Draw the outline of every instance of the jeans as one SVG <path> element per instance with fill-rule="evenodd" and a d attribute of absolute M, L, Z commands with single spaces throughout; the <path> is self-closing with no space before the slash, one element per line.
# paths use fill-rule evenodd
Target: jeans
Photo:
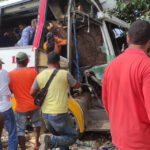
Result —
<path fill-rule="evenodd" d="M 40 114 L 39 109 L 36 109 L 31 111 L 25 112 L 19 112 L 15 111 L 14 115 L 15 113 L 15 115 L 17 130 L 17 136 L 25 136 L 26 123 L 27 117 L 28 116 L 30 116 L 30 122 L 32 123 L 32 127 L 40 127 L 41 125 Z"/>
<path fill-rule="evenodd" d="M 17 150 L 18 139 L 17 137 L 16 128 L 16 124 L 14 114 L 12 110 L 13 109 L 10 109 L 4 112 L 2 112 L 2 116 L 3 115 L 5 120 L 4 121 L 4 125 L 6 129 L 7 130 L 9 135 L 7 136 L 9 136 L 8 139 L 8 150 Z M 0 142 L 0 150 L 2 150 L 2 145 Z"/>
<path fill-rule="evenodd" d="M 77 138 L 77 132 L 73 126 L 73 123 L 68 113 L 60 114 L 59 114 L 55 116 L 54 116 L 50 114 L 44 114 L 43 112 L 43 117 L 46 123 L 46 126 L 49 131 L 53 134 L 51 139 L 51 143 L 54 148 L 60 147 L 60 150 L 69 150 L 69 146 L 75 143 L 75 142 Z"/>

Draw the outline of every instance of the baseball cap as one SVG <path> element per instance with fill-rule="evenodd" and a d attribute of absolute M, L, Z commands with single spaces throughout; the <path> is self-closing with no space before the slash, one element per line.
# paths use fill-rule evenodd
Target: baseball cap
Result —
<path fill-rule="evenodd" d="M 27 54 L 23 52 L 19 52 L 18 54 L 17 52 L 16 59 L 19 59 L 17 60 L 22 61 L 28 59 L 28 55 Z"/>
<path fill-rule="evenodd" d="M 4 64 L 4 63 L 0 58 L 0 64 Z"/>

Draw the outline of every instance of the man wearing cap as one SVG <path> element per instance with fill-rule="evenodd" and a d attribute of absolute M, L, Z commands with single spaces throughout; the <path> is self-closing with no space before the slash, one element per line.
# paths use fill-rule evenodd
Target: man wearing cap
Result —
<path fill-rule="evenodd" d="M 9 86 L 11 90 L 14 94 L 16 101 L 15 115 L 17 128 L 17 133 L 19 142 L 21 149 L 21 150 L 25 150 L 25 134 L 26 120 L 27 116 L 30 116 L 32 125 L 34 129 L 35 133 L 36 145 L 35 143 L 35 148 L 36 150 L 39 145 L 39 139 L 41 122 L 40 119 L 40 115 L 38 107 L 34 105 L 34 100 L 30 94 L 30 89 L 37 74 L 35 70 L 27 67 L 28 62 L 28 58 L 27 54 L 23 52 L 19 52 L 16 56 L 17 68 L 9 72 L 10 78 L 10 84 Z"/>
<path fill-rule="evenodd" d="M 76 81 L 73 77 L 69 72 L 65 70 L 59 69 L 57 73 L 54 77 L 48 89 L 48 92 L 42 105 L 42 111 L 43 117 L 46 123 L 47 129 L 54 135 L 42 135 L 40 141 L 42 143 L 40 147 L 40 150 L 44 150 L 50 148 L 55 148 L 60 147 L 60 150 L 69 150 L 69 146 L 73 144 L 76 140 L 77 136 L 77 133 L 73 126 L 73 125 L 72 121 L 68 113 L 68 100 L 69 86 L 74 88 L 78 88 L 80 87 L 80 83 Z M 48 69 L 45 70 L 38 75 L 35 80 L 32 86 L 31 91 L 31 95 L 34 96 L 38 90 L 42 89 L 45 85 L 52 74 L 54 70 L 59 68 L 59 64 L 60 56 L 55 52 L 50 52 L 48 55 Z"/>
<path fill-rule="evenodd" d="M 10 93 L 9 86 L 9 81 L 10 81 L 8 72 L 6 70 L 2 69 L 2 64 L 5 64 L 1 61 L 3 60 L 0 60 L 0 139 L 1 141 L 1 134 L 3 127 L 3 123 L 4 121 L 4 125 L 7 130 L 9 134 L 8 141 L 8 150 L 17 150 L 17 141 L 16 128 L 16 124 L 14 114 L 11 107 L 12 107 L 12 103 L 10 101 L 11 91 Z M 0 142 L 0 150 L 2 150 L 2 143 Z"/>

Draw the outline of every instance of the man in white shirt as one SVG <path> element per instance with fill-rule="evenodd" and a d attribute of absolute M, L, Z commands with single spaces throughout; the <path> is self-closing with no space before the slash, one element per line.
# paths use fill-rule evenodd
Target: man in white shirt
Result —
<path fill-rule="evenodd" d="M 9 134 L 8 141 L 8 150 L 17 150 L 17 141 L 16 128 L 16 124 L 14 114 L 11 107 L 12 107 L 12 102 L 11 104 L 10 99 L 11 93 L 8 86 L 9 84 L 9 76 L 7 71 L 2 69 L 2 64 L 5 64 L 1 61 L 3 60 L 0 60 L 0 114 L 2 114 L 4 118 L 4 125 L 7 130 Z M 2 145 L 0 142 L 0 150 L 2 150 Z M 2 130 L 1 128 L 0 130 Z"/>
<path fill-rule="evenodd" d="M 4 123 L 4 118 L 1 112 L 0 114 L 0 150 L 2 149 L 2 145 L 1 140 L 2 131 Z"/>

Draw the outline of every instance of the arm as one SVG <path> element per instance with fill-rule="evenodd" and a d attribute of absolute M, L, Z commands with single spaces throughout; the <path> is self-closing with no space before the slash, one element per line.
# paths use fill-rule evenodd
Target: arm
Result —
<path fill-rule="evenodd" d="M 67 78 L 69 86 L 76 89 L 80 88 L 80 83 L 76 80 L 74 78 L 69 71 L 67 74 Z"/>
<path fill-rule="evenodd" d="M 102 86 L 102 100 L 106 111 L 109 117 L 108 103 L 107 94 L 108 94 L 107 91 L 107 81 L 106 74 L 106 70 L 105 70 L 103 75 Z"/>
<path fill-rule="evenodd" d="M 150 68 L 149 71 L 145 72 L 143 77 L 143 81 L 142 88 L 144 98 L 145 108 L 150 122 L 150 97 L 149 92 L 150 94 L 149 90 L 150 92 Z"/>
<path fill-rule="evenodd" d="M 30 94 L 33 98 L 40 89 L 37 82 L 37 81 L 36 77 L 31 88 L 30 93 Z"/>
<path fill-rule="evenodd" d="M 79 89 L 81 85 L 80 82 L 76 81 L 76 83 L 74 87 L 72 88 Z"/>
<path fill-rule="evenodd" d="M 29 45 L 30 36 L 30 32 L 31 28 L 29 27 L 27 27 L 23 30 L 22 34 L 22 38 L 21 36 L 22 40 L 22 45 L 25 46 Z"/>

